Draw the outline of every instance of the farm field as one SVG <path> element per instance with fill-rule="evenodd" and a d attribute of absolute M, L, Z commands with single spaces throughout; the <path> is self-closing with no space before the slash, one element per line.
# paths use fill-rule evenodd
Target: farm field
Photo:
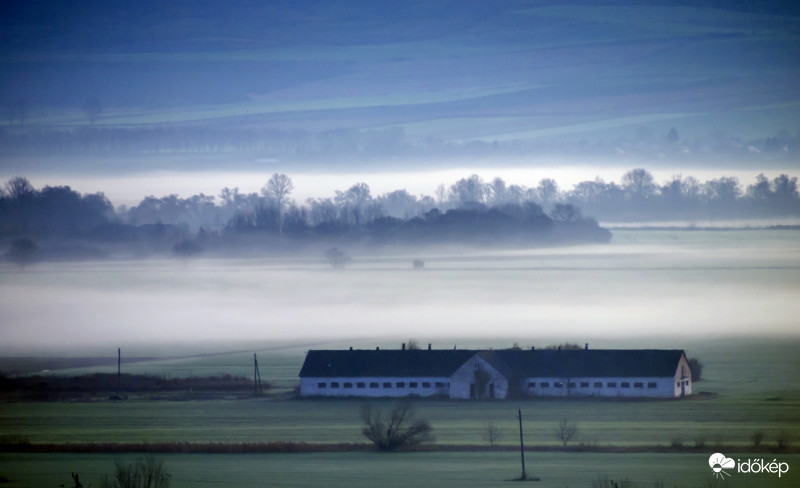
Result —
<path fill-rule="evenodd" d="M 211 486 L 219 487 L 252 486 L 404 487 L 408 486 L 427 487 L 462 486 L 503 487 L 520 474 L 519 452 L 402 453 L 243 454 L 237 455 L 166 455 L 161 457 L 172 476 L 171 488 Z M 526 453 L 526 470 L 529 476 L 538 477 L 542 480 L 531 485 L 544 488 L 589 487 L 605 477 L 617 481 L 626 480 L 636 487 L 701 487 L 716 486 L 707 463 L 708 454 L 654 454 Z M 28 488 L 57 485 L 68 482 L 70 472 L 79 472 L 83 486 L 97 486 L 105 473 L 109 475 L 116 461 L 134 462 L 137 455 L 109 455 L 0 454 L 0 468 L 11 481 L 8 488 Z M 729 488 L 748 487 L 791 487 L 800 482 L 800 473 L 790 470 L 786 475 L 733 474 L 724 485 Z M 795 467 L 800 461 L 800 454 L 779 456 L 781 460 Z M 8 467 L 14 467 L 9 477 Z"/>
<path fill-rule="evenodd" d="M 428 419 L 434 427 L 439 445 L 483 445 L 482 429 L 490 419 L 508 433 L 499 443 L 513 445 L 517 407 L 523 411 L 528 446 L 557 446 L 552 430 L 559 420 L 567 418 L 578 423 L 579 433 L 573 443 L 594 446 L 669 446 L 677 442 L 690 447 L 697 443 L 747 446 L 754 431 L 763 431 L 765 444 L 773 443 L 778 432 L 785 429 L 794 439 L 800 439 L 800 372 L 796 355 L 797 341 L 728 340 L 690 350 L 689 356 L 699 357 L 705 363 L 704 379 L 695 385 L 695 397 L 677 401 L 558 400 L 546 399 L 500 402 L 462 402 L 416 399 L 413 403 L 419 417 Z M 360 411 L 362 399 L 295 399 L 290 396 L 303 355 L 284 351 L 259 354 L 263 380 L 279 385 L 276 390 L 261 398 L 241 400 L 206 400 L 187 391 L 186 401 L 153 401 L 133 395 L 129 401 L 116 403 L 105 400 L 73 402 L 4 403 L 0 409 L 0 434 L 17 436 L 33 443 L 59 443 L 206 442 L 247 443 L 284 441 L 318 443 L 362 442 Z M 226 374 L 247 375 L 252 354 L 241 352 L 175 360 L 132 363 L 133 372 L 155 374 Z M 69 370 L 72 374 L 109 369 L 104 367 Z M 378 405 L 389 409 L 394 402 L 378 400 Z"/>

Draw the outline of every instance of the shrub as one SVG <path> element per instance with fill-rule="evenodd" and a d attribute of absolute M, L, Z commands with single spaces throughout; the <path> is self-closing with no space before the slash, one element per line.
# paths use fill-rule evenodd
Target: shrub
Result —
<path fill-rule="evenodd" d="M 688 364 L 691 370 L 691 378 L 692 382 L 696 382 L 701 380 L 702 378 L 703 363 L 699 359 L 695 358 L 688 359 Z"/>
<path fill-rule="evenodd" d="M 105 476 L 101 483 L 102 488 L 168 488 L 170 483 L 170 476 L 164 468 L 163 460 L 159 460 L 152 456 L 149 456 L 139 460 L 132 464 L 127 464 L 119 462 L 116 464 L 115 471 L 111 478 Z"/>
<path fill-rule="evenodd" d="M 573 422 L 569 422 L 569 419 L 562 419 L 559 423 L 554 433 L 557 439 L 559 439 L 562 443 L 564 448 L 566 448 L 568 443 L 577 433 L 577 424 Z"/>
<path fill-rule="evenodd" d="M 408 402 L 399 404 L 393 409 L 385 422 L 380 409 L 373 409 L 370 404 L 364 404 L 361 413 L 365 426 L 361 433 L 381 450 L 395 450 L 401 448 L 414 446 L 435 440 L 432 434 L 433 428 L 427 420 L 413 420 L 413 409 Z"/>
<path fill-rule="evenodd" d="M 780 430 L 776 438 L 776 442 L 778 450 L 783 451 L 787 450 L 789 448 L 791 439 L 789 433 L 785 430 Z"/>
<path fill-rule="evenodd" d="M 759 449 L 764 437 L 764 432 L 762 431 L 756 431 L 751 436 L 751 440 L 754 451 Z"/>

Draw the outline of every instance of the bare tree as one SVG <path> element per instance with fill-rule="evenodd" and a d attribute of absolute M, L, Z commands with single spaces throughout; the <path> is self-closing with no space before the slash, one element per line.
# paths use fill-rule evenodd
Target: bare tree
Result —
<path fill-rule="evenodd" d="M 443 206 L 444 202 L 448 197 L 448 191 L 444 183 L 440 183 L 442 184 L 438 185 L 435 191 L 436 200 L 439 207 Z"/>
<path fill-rule="evenodd" d="M 497 442 L 501 440 L 503 436 L 503 431 L 494 420 L 489 420 L 484 426 L 481 433 L 481 437 L 488 442 L 490 446 L 494 446 Z"/>
<path fill-rule="evenodd" d="M 508 198 L 508 188 L 504 180 L 500 177 L 496 177 L 489 184 L 489 190 L 493 204 L 498 205 L 506 202 Z"/>
<path fill-rule="evenodd" d="M 656 187 L 652 174 L 644 168 L 636 168 L 625 173 L 622 178 L 622 185 L 626 192 L 634 199 L 642 200 L 648 198 L 654 194 Z"/>
<path fill-rule="evenodd" d="M 450 192 L 453 197 L 462 208 L 468 204 L 484 203 L 487 195 L 489 192 L 489 188 L 477 174 L 473 174 L 468 178 L 463 178 L 450 186 Z"/>
<path fill-rule="evenodd" d="M 152 456 L 138 460 L 132 464 L 117 463 L 112 477 L 105 476 L 100 485 L 104 488 L 168 488 L 170 484 L 170 475 L 164 467 L 164 462 Z"/>
<path fill-rule="evenodd" d="M 577 423 L 571 422 L 565 418 L 560 421 L 557 428 L 554 433 L 556 437 L 562 442 L 564 448 L 566 448 L 569 442 L 577 433 Z"/>
<path fill-rule="evenodd" d="M 13 177 L 5 183 L 6 192 L 9 198 L 16 199 L 32 194 L 36 191 L 30 182 L 25 177 Z"/>
<path fill-rule="evenodd" d="M 279 233 L 282 233 L 282 216 L 283 208 L 288 204 L 289 196 L 294 188 L 291 178 L 283 174 L 275 173 L 261 190 L 262 195 L 273 201 L 278 210 L 278 221 Z"/>
<path fill-rule="evenodd" d="M 435 440 L 432 434 L 433 428 L 427 420 L 413 420 L 413 410 L 409 403 L 405 402 L 394 407 L 385 421 L 381 409 L 375 409 L 369 404 L 365 404 L 362 408 L 361 413 L 365 426 L 362 431 L 363 435 L 381 450 L 395 450 L 399 448 L 410 447 L 429 442 Z"/>
<path fill-rule="evenodd" d="M 553 203 L 561 198 L 561 193 L 555 180 L 548 178 L 540 180 L 539 184 L 536 189 L 539 198 L 543 204 Z"/>

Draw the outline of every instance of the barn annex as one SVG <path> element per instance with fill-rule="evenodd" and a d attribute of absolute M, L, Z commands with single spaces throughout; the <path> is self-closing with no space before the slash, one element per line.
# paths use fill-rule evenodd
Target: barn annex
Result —
<path fill-rule="evenodd" d="M 692 395 L 691 372 L 684 351 L 651 349 L 631 350 L 614 349 L 552 350 L 435 350 L 430 347 L 426 350 L 323 350 L 309 350 L 300 372 L 301 396 L 370 397 L 444 396 L 453 399 L 504 399 L 511 396 L 550 397 L 573 396 L 673 398 Z"/>

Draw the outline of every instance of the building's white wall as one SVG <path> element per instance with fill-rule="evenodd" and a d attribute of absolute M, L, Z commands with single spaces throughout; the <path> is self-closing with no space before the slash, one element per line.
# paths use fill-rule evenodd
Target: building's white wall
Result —
<path fill-rule="evenodd" d="M 489 379 L 484 392 L 478 392 L 481 398 L 488 398 L 490 385 L 494 385 L 494 398 L 503 399 L 507 397 L 509 388 L 508 380 L 496 369 L 477 353 L 465 363 L 450 377 L 366 377 L 342 378 L 301 378 L 301 396 L 350 397 L 395 397 L 447 395 L 452 399 L 470 399 L 470 385 L 476 385 L 475 371 L 480 369 L 488 373 Z M 680 397 L 683 392 L 687 396 L 692 394 L 691 372 L 686 359 L 683 355 L 673 377 L 654 378 L 650 377 L 558 378 L 528 378 L 523 381 L 521 391 L 531 396 L 554 397 L 577 396 L 663 398 Z M 550 383 L 548 387 L 541 387 L 542 382 Z M 559 382 L 563 384 L 561 388 L 554 387 Z M 390 383 L 391 388 L 385 388 L 384 383 Z M 377 382 L 378 388 L 370 387 Z M 339 383 L 335 389 L 332 383 Z M 405 385 L 399 388 L 398 382 Z M 626 388 L 622 383 L 629 383 Z M 319 384 L 326 384 L 323 389 Z M 431 385 L 426 388 L 423 383 Z M 594 386 L 599 382 L 601 386 Z M 568 385 L 574 383 L 573 388 Z M 588 387 L 581 384 L 588 383 Z"/>
<path fill-rule="evenodd" d="M 485 371 L 489 375 L 489 379 L 485 387 L 483 392 L 477 392 L 479 398 L 488 398 L 493 384 L 494 394 L 494 398 L 499 399 L 506 399 L 508 392 L 508 381 L 501 373 L 481 357 L 477 353 L 457 370 L 450 378 L 451 385 L 450 394 L 451 399 L 470 399 L 470 385 L 476 385 L 475 373 L 479 370 Z"/>
<path fill-rule="evenodd" d="M 427 397 L 435 395 L 449 395 L 450 385 L 450 379 L 445 377 L 411 377 L 407 378 L 395 377 L 358 377 L 354 378 L 301 378 L 301 396 L 352 397 L 405 397 L 414 395 L 422 397 Z M 389 389 L 384 387 L 384 383 L 390 383 Z M 397 387 L 398 383 L 404 383 L 403 387 Z M 332 387 L 335 382 L 339 387 Z M 415 388 L 410 385 L 416 383 Z M 430 386 L 423 386 L 424 382 Z M 371 386 L 377 384 L 377 388 Z M 437 383 L 442 386 L 437 387 Z M 326 387 L 321 387 L 322 383 Z M 358 386 L 363 383 L 363 387 Z"/>
<path fill-rule="evenodd" d="M 644 397 L 668 398 L 674 396 L 673 379 L 669 377 L 663 378 L 641 377 L 571 378 L 537 378 L 525 378 L 522 388 L 528 395 L 548 397 L 585 396 L 612 397 Z M 543 387 L 542 383 L 546 383 L 550 386 Z M 529 386 L 532 382 L 536 386 Z M 595 386 L 598 382 L 601 386 Z M 561 388 L 557 386 L 560 382 Z"/>
<path fill-rule="evenodd" d="M 691 371 L 686 358 L 685 355 L 682 355 L 678 365 L 674 376 L 672 385 L 673 387 L 673 396 L 678 397 L 684 395 L 689 397 L 692 393 Z"/>

